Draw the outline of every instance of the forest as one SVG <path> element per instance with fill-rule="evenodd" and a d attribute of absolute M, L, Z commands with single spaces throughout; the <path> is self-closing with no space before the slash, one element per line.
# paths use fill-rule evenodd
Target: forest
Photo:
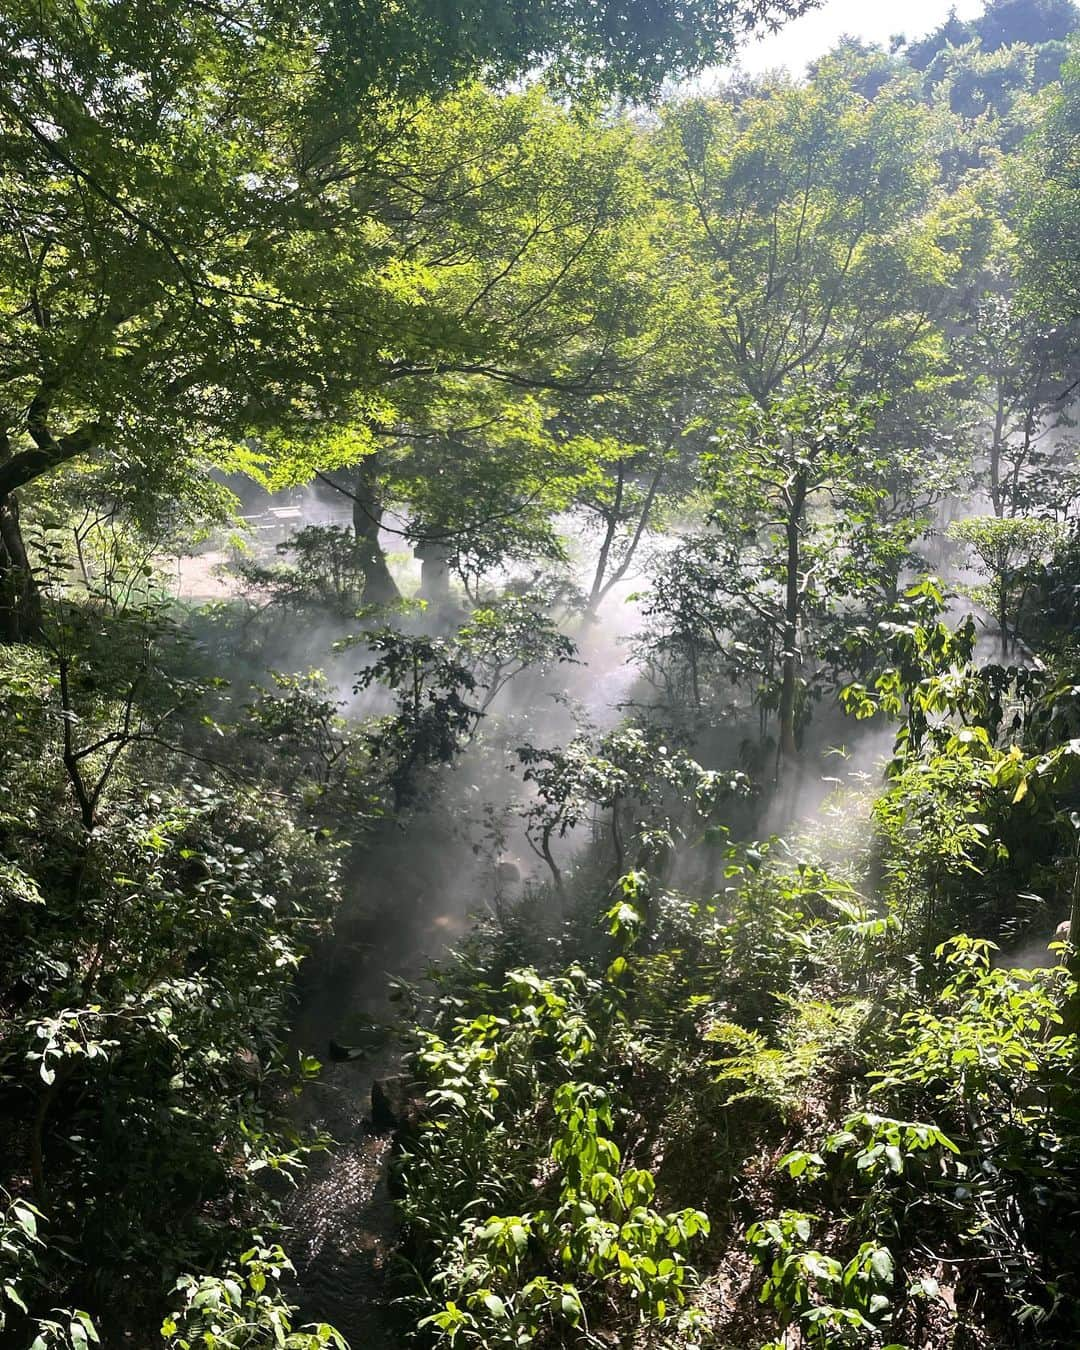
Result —
<path fill-rule="evenodd" d="M 1080 1347 L 1080 7 L 1071 0 L 1000 0 L 880 46 L 846 37 L 802 72 L 747 73 L 738 56 L 817 5 L 804 0 L 0 0 L 0 1347 L 9 1350 L 991 1350 Z"/>

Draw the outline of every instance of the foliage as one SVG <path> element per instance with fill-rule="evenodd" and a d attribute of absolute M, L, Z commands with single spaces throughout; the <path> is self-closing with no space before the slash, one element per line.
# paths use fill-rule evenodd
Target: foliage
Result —
<path fill-rule="evenodd" d="M 1056 91 L 1048 112 L 1017 167 L 1019 247 L 1023 283 L 1037 312 L 1053 322 L 1071 318 L 1076 312 L 1078 279 L 1072 249 L 1075 226 L 1074 207 L 1078 181 L 1080 141 L 1077 136 L 1080 107 L 1080 75 L 1074 58 L 1063 67 L 1060 91 Z"/>
<path fill-rule="evenodd" d="M 755 1260 L 769 1271 L 761 1296 L 762 1302 L 771 1302 L 780 1313 L 785 1330 L 789 1318 L 799 1324 L 810 1346 L 838 1347 L 847 1344 L 871 1344 L 890 1302 L 883 1290 L 891 1287 L 894 1261 L 889 1250 L 867 1241 L 846 1264 L 807 1247 L 811 1232 L 811 1216 L 786 1210 L 778 1219 L 752 1225 L 746 1236 Z"/>
<path fill-rule="evenodd" d="M 890 83 L 871 101 L 854 89 L 840 62 L 824 62 L 810 84 L 783 83 L 740 100 L 687 100 L 670 110 L 658 148 L 663 183 L 678 205 L 674 223 L 700 288 L 699 316 L 710 324 L 724 356 L 721 385 L 764 406 L 789 385 L 848 381 L 859 394 L 897 389 L 927 375 L 941 343 L 932 320 L 959 256 L 945 254 L 938 234 L 943 224 L 927 207 L 934 177 L 927 112 L 908 97 L 903 80 Z"/>
<path fill-rule="evenodd" d="M 429 1117 L 406 1160 L 405 1214 L 432 1268 L 432 1281 L 445 1305 L 420 1323 L 440 1333 L 438 1342 L 504 1346 L 529 1345 L 550 1335 L 573 1336 L 603 1324 L 678 1326 L 683 1344 L 693 1344 L 695 1319 L 681 1312 L 694 1275 L 685 1258 L 694 1238 L 709 1232 L 706 1216 L 690 1209 L 664 1215 L 651 1208 L 656 1183 L 648 1170 L 625 1164 L 613 1138 L 615 1102 L 610 1088 L 590 1078 L 590 1068 L 621 1033 L 617 986 L 590 980 L 579 966 L 549 981 L 532 970 L 513 971 L 484 1014 L 456 1021 L 448 1038 L 428 1032 L 414 1061 L 431 1105 Z M 529 1119 L 543 1131 L 541 1138 L 522 1137 L 515 1125 Z M 470 1165 L 466 1175 L 457 1166 L 463 1157 Z"/>
<path fill-rule="evenodd" d="M 730 55 L 737 35 L 750 33 L 756 25 L 775 25 L 806 7 L 795 0 L 697 0 L 689 7 L 663 2 L 640 16 L 609 5 L 583 6 L 575 0 L 563 0 L 540 13 L 516 0 L 509 6 L 486 1 L 465 14 L 436 0 L 410 0 L 410 4 L 388 14 L 358 9 L 346 11 L 341 38 L 357 79 L 386 81 L 393 87 L 444 82 L 481 70 L 497 81 L 531 71 L 539 63 L 550 61 L 554 75 L 571 83 L 596 81 L 639 94 L 654 92 L 665 74 L 694 70 Z"/>
<path fill-rule="evenodd" d="M 341 1347 L 319 1306 L 320 1284 L 289 1264 L 282 1198 L 329 1140 L 298 1126 L 338 1097 L 355 1125 L 354 1070 L 294 1106 L 320 1064 L 295 1048 L 385 990 L 362 935 L 375 931 L 411 1010 L 390 1179 L 400 1221 L 400 1302 L 419 1344 L 486 1347 L 913 1346 L 1077 1345 L 1071 1245 L 1080 1188 L 1080 702 L 1076 634 L 1077 58 L 1065 56 L 1078 16 L 1070 0 L 1002 1 L 889 51 L 846 39 L 799 78 L 738 76 L 709 95 L 656 98 L 668 78 L 728 58 L 738 40 L 807 8 L 800 0 L 262 5 L 12 0 L 0 18 L 0 312 L 0 1133 L 0 1341 L 22 1346 Z M 275 552 L 255 542 L 213 607 L 174 602 L 165 557 L 230 546 L 229 512 L 286 486 L 298 502 L 336 491 L 350 523 L 304 526 Z M 409 964 L 466 902 L 482 917 L 426 983 Z M 594 674 L 644 613 L 615 717 Z M 987 664 L 962 594 L 990 602 L 1001 655 Z M 649 592 L 615 603 L 644 563 Z M 964 587 L 958 544 L 985 585 Z M 350 909 L 332 930 L 345 877 Z"/>
<path fill-rule="evenodd" d="M 1073 339 L 1067 327 L 1049 325 L 1023 308 L 1011 292 L 1012 278 L 999 278 L 994 290 L 979 300 L 968 324 L 956 342 L 956 357 L 971 380 L 988 444 L 985 477 L 995 515 L 1049 514 L 1058 519 L 1068 512 L 1075 486 L 1071 463 L 1074 458 L 1068 405 L 1071 389 L 1069 366 Z"/>
<path fill-rule="evenodd" d="M 192 780 L 180 747 L 161 758 L 162 736 L 153 741 L 157 771 L 138 735 L 111 742 L 118 712 L 115 692 L 95 687 L 74 652 L 67 713 L 60 674 L 47 655 L 6 647 L 2 693 L 7 717 L 22 732 L 4 741 L 5 787 L 0 799 L 3 1049 L 0 1066 L 6 1113 L 25 1123 L 12 1137 L 4 1183 L 18 1196 L 31 1194 L 42 1215 L 42 1243 L 20 1292 L 31 1317 L 56 1319 L 49 1310 L 68 1299 L 110 1331 L 128 1326 L 141 1336 L 157 1316 L 166 1283 L 189 1264 L 213 1263 L 233 1239 L 230 1231 L 273 1209 L 259 1181 L 267 1170 L 288 1176 L 301 1167 L 309 1144 L 278 1119 L 261 1086 L 274 1080 L 289 1085 L 314 1067 L 290 1065 L 282 1036 L 292 976 L 308 943 L 330 916 L 336 898 L 335 853 L 327 841 L 299 830 L 273 795 Z M 82 761 L 84 768 L 120 749 L 88 820 L 75 797 L 65 735 L 77 715 L 80 745 L 105 741 Z M 173 1201 L 169 1226 L 159 1226 L 163 1190 Z M 134 698 L 152 698 L 149 680 Z"/>
<path fill-rule="evenodd" d="M 875 482 L 884 468 L 879 455 L 866 443 L 872 431 L 871 407 L 840 392 L 805 386 L 762 407 L 748 398 L 738 406 L 730 424 L 718 432 L 704 468 L 712 495 L 711 523 L 720 527 L 720 539 L 706 540 L 702 553 L 712 568 L 696 585 L 708 594 L 706 630 L 725 658 L 730 679 L 756 684 L 755 699 L 763 713 L 777 712 L 780 754 L 790 758 L 808 721 L 813 657 L 823 658 L 821 638 L 815 644 L 811 621 L 844 599 L 867 600 L 879 587 L 888 596 L 887 575 L 898 559 L 885 566 L 885 585 L 873 566 L 862 569 L 863 560 L 873 563 L 874 543 L 859 537 L 863 527 L 874 535 Z M 838 514 L 831 520 L 818 518 L 825 499 Z M 696 631 L 693 619 L 679 615 L 679 629 Z M 697 653 L 691 648 L 691 672 Z"/>
<path fill-rule="evenodd" d="M 291 562 L 268 567 L 251 559 L 241 558 L 236 567 L 246 587 L 264 595 L 281 608 L 302 611 L 305 605 L 315 605 L 346 616 L 353 616 L 361 604 L 364 588 L 364 572 L 353 532 L 341 526 L 313 526 L 306 526 L 275 549 L 281 557 L 291 557 Z"/>
<path fill-rule="evenodd" d="M 987 945 L 961 936 L 936 951 L 949 979 L 933 1006 L 908 1013 L 900 1025 L 900 1049 L 882 1074 L 879 1089 L 929 1102 L 955 1139 L 964 1139 L 970 1161 L 966 1183 L 956 1194 L 973 1215 L 965 1239 L 1000 1268 L 1007 1295 L 1021 1324 L 1040 1326 L 1058 1317 L 1059 1334 L 1066 1339 L 1075 1323 L 1075 1308 L 1060 1306 L 1056 1275 L 1056 1231 L 1062 1206 L 1074 1204 L 1078 1186 L 1075 1087 L 1071 1076 L 1076 1037 L 1059 1034 L 1061 969 L 1034 971 L 992 969 Z"/>
<path fill-rule="evenodd" d="M 355 694 L 379 684 L 392 692 L 397 713 L 374 724 L 366 734 L 372 757 L 381 763 L 396 811 L 417 797 L 422 770 L 452 763 L 508 682 L 528 669 L 540 670 L 573 660 L 574 644 L 559 631 L 539 596 L 510 596 L 499 606 L 476 610 L 451 638 L 413 636 L 387 627 L 346 642 L 347 647 L 362 641 L 374 659 L 356 676 Z"/>
<path fill-rule="evenodd" d="M 939 28 L 908 47 L 907 54 L 912 63 L 921 68 L 928 64 L 936 54 L 949 46 L 960 47 L 973 39 L 977 40 L 989 51 L 1018 44 L 1042 44 L 1059 42 L 1067 38 L 1080 24 L 1080 16 L 1071 0 L 1037 0 L 1033 3 L 1022 3 L 1018 0 L 989 0 L 981 15 L 965 23 L 953 11 Z"/>
<path fill-rule="evenodd" d="M 0 1334 L 8 1327 L 9 1316 L 31 1316 L 27 1301 L 43 1292 L 44 1274 L 38 1259 L 46 1245 L 38 1224 L 45 1218 L 41 1211 L 27 1200 L 12 1199 L 6 1191 L 1 1191 L 0 1198 L 4 1204 L 4 1212 L 0 1219 L 0 1254 L 3 1258 L 3 1282 L 0 1286 Z M 94 1322 L 84 1310 L 49 1308 L 52 1317 L 35 1317 L 25 1331 L 34 1333 L 31 1350 L 41 1350 L 53 1346 L 70 1347 L 75 1350 L 100 1341 Z"/>
<path fill-rule="evenodd" d="M 183 1307 L 166 1318 L 160 1330 L 165 1344 L 175 1350 L 191 1350 L 198 1346 L 221 1347 L 225 1350 L 245 1350 L 249 1347 L 274 1346 L 287 1350 L 317 1350 L 328 1345 L 346 1350 L 346 1343 L 334 1329 L 322 1323 L 294 1331 L 290 1317 L 294 1309 L 285 1302 L 276 1289 L 283 1276 L 294 1272 L 280 1246 L 257 1246 L 239 1255 L 235 1266 L 221 1276 L 183 1276 L 178 1280 L 174 1292 L 183 1298 Z"/>
<path fill-rule="evenodd" d="M 545 749 L 529 745 L 518 747 L 516 756 L 524 767 L 523 782 L 531 785 L 536 797 L 521 808 L 528 844 L 547 865 L 557 890 L 563 891 L 563 876 L 554 851 L 558 841 L 566 839 L 581 822 L 597 810 L 609 812 L 612 868 L 620 876 L 630 861 L 634 867 L 660 870 L 684 829 L 683 821 L 707 822 L 724 799 L 747 793 L 749 786 L 743 774 L 707 771 L 684 751 L 663 745 L 655 732 L 630 725 L 593 743 L 581 735 L 564 747 Z"/>
<path fill-rule="evenodd" d="M 1008 654 L 1010 624 L 1012 628 L 1014 651 L 1018 635 L 1020 616 L 1026 588 L 1031 584 L 1033 568 L 1047 558 L 1062 535 L 1061 528 L 1055 522 L 1014 516 L 1009 518 L 991 517 L 973 517 L 949 526 L 949 537 L 967 545 L 974 555 L 980 569 L 989 581 L 988 591 L 992 609 L 999 622 L 1002 657 Z"/>

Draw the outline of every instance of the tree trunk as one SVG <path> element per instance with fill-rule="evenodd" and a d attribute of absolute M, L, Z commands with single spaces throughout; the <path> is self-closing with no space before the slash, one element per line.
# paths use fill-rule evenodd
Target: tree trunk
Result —
<path fill-rule="evenodd" d="M 627 574 L 651 520 L 652 513 L 664 474 L 665 462 L 662 458 L 651 478 L 645 498 L 638 513 L 636 525 L 617 567 L 608 575 L 610 556 L 621 521 L 625 487 L 625 469 L 623 463 L 619 464 L 615 496 L 609 513 L 605 514 L 605 529 L 603 541 L 599 552 L 587 609 L 587 616 L 594 617 L 601 603 L 607 595 Z"/>
<path fill-rule="evenodd" d="M 564 883 L 561 871 L 555 859 L 551 846 L 552 829 L 546 828 L 542 832 L 540 849 L 542 857 L 547 865 L 552 878 L 555 889 L 560 898 L 565 900 L 566 896 Z"/>
<path fill-rule="evenodd" d="M 782 683 L 779 715 L 780 759 L 790 759 L 798 755 L 795 732 L 798 652 L 798 635 L 801 601 L 799 578 L 800 554 L 800 529 L 806 494 L 805 479 L 800 474 L 792 490 L 785 527 L 787 546 L 787 557 L 782 664 Z"/>
<path fill-rule="evenodd" d="M 353 484 L 353 524 L 357 545 L 360 568 L 364 576 L 364 601 L 369 604 L 390 605 L 400 602 L 401 594 L 391 574 L 379 540 L 382 512 L 382 504 L 372 467 L 365 462 L 356 469 Z"/>
<path fill-rule="evenodd" d="M 0 642 L 30 642 L 41 635 L 42 617 L 40 592 L 23 541 L 16 496 L 12 493 L 0 499 Z"/>
<path fill-rule="evenodd" d="M 1076 983 L 1076 989 L 1067 1000 L 1063 1012 L 1062 1032 L 1067 1035 L 1080 1031 L 1080 838 L 1078 836 L 1070 908 L 1069 933 L 1063 959 L 1071 977 Z"/>
<path fill-rule="evenodd" d="M 1004 500 L 1001 483 L 1001 459 L 1005 436 L 1005 410 L 1003 385 L 999 379 L 994 425 L 990 449 L 990 493 L 995 516 L 1001 518 L 1004 514 Z"/>
<path fill-rule="evenodd" d="M 39 477 L 74 459 L 90 453 L 98 446 L 106 430 L 102 422 L 88 422 L 61 436 L 55 436 L 48 425 L 56 384 L 44 378 L 27 411 L 27 429 L 34 445 L 16 452 L 12 450 L 8 426 L 0 421 L 0 641 L 32 641 L 42 634 L 42 615 L 40 591 L 23 542 L 16 492 Z"/>
<path fill-rule="evenodd" d="M 999 608 L 999 618 L 1002 662 L 1007 663 L 1009 651 L 1008 619 L 1007 615 L 1008 593 L 1007 586 L 1003 575 L 1001 582 L 1001 590 Z"/>
<path fill-rule="evenodd" d="M 612 502 L 605 515 L 605 529 L 604 536 L 598 556 L 588 603 L 588 614 L 593 617 L 597 608 L 605 593 L 605 582 L 609 558 L 620 521 L 625 483 L 626 467 L 623 461 L 617 463 L 615 491 Z"/>

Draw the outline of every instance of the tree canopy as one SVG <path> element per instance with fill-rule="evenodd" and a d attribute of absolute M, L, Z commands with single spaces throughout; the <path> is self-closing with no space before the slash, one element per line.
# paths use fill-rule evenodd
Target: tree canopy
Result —
<path fill-rule="evenodd" d="M 0 1345 L 16 1350 L 252 1350 L 419 1344 L 434 1350 L 720 1350 L 979 1350 L 1080 1344 L 1080 1306 L 1069 1283 L 1080 1190 L 1080 655 L 1080 295 L 1077 12 L 1068 0 L 996 0 L 914 42 L 843 40 L 799 74 L 713 76 L 747 41 L 812 7 L 801 0 L 332 0 L 9 0 L 0 14 L 0 1255 Z"/>

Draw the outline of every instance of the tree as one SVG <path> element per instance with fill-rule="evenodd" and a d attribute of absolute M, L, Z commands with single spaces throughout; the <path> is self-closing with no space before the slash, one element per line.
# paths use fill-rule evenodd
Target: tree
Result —
<path fill-rule="evenodd" d="M 778 704 L 780 758 L 791 759 L 798 751 L 800 635 L 809 607 L 821 595 L 844 593 L 843 571 L 825 567 L 849 543 L 853 523 L 872 509 L 881 465 L 867 442 L 871 431 L 871 408 L 845 395 L 807 386 L 765 409 L 747 399 L 733 424 L 718 431 L 716 449 L 710 460 L 714 504 L 711 517 L 722 538 L 724 582 L 733 603 L 752 612 L 770 636 L 780 657 L 781 677 Z M 837 529 L 814 515 L 827 504 L 836 513 Z"/>
<path fill-rule="evenodd" d="M 742 551 L 721 533 L 699 533 L 685 537 L 677 548 L 662 551 L 657 558 L 643 612 L 645 622 L 634 643 L 646 679 L 658 690 L 661 714 L 696 731 L 702 722 L 711 726 L 739 715 L 742 698 L 758 713 L 758 741 L 756 749 L 748 736 L 739 744 L 743 766 L 763 770 L 770 721 L 777 711 L 779 687 L 777 678 L 781 645 L 778 623 L 764 621 L 744 597 L 746 581 L 738 563 Z"/>
<path fill-rule="evenodd" d="M 951 48 L 959 49 L 977 40 L 988 54 L 1019 44 L 1034 46 L 1064 42 L 1080 25 L 1080 14 L 1071 0 L 988 0 L 982 15 L 968 22 L 960 21 L 953 7 L 944 23 L 926 37 L 908 46 L 905 54 L 912 65 L 921 70 L 927 69 L 939 55 Z"/>
<path fill-rule="evenodd" d="M 394 427 L 382 446 L 353 467 L 319 475 L 352 498 L 357 531 L 366 526 L 368 533 L 363 558 L 370 600 L 397 593 L 381 550 L 373 551 L 380 526 L 410 544 L 422 564 L 421 597 L 436 606 L 447 601 L 451 573 L 460 579 L 470 599 L 477 600 L 484 578 L 506 566 L 559 563 L 564 555 L 554 522 L 570 502 L 574 483 L 583 470 L 580 449 L 557 440 L 548 429 L 549 402 L 543 396 L 478 377 L 446 375 L 434 382 L 427 401 Z"/>
<path fill-rule="evenodd" d="M 604 0 L 594 4 L 563 0 L 537 7 L 526 0 L 483 0 L 466 8 L 443 0 L 410 0 L 398 6 L 352 4 L 338 11 L 333 27 L 341 73 L 361 92 L 373 86 L 405 91 L 453 84 L 476 74 L 498 83 L 546 66 L 549 78 L 572 87 L 588 85 L 646 95 L 654 93 L 667 76 L 690 73 L 731 58 L 738 40 L 762 27 L 773 28 L 813 6 L 813 0 L 660 0 L 642 8 Z"/>
<path fill-rule="evenodd" d="M 718 538 L 703 545 L 718 605 L 708 604 L 726 653 L 739 655 L 729 670 L 753 675 L 761 710 L 779 712 L 781 758 L 794 755 L 808 690 L 799 680 L 799 638 L 811 613 L 819 655 L 829 648 L 828 629 L 842 628 L 839 605 L 857 596 L 874 606 L 894 601 L 917 519 L 940 488 L 941 474 L 927 491 L 919 490 L 919 450 L 935 441 L 948 453 L 952 443 L 925 425 L 947 382 L 943 323 L 953 302 L 952 285 L 986 244 L 979 213 L 936 192 L 935 136 L 949 116 L 921 106 L 916 80 L 899 75 L 864 94 L 861 82 L 876 66 L 871 58 L 846 47 L 820 63 L 806 86 L 779 81 L 720 99 L 683 101 L 670 112 L 657 136 L 656 171 L 681 251 L 694 273 L 699 298 L 694 373 L 722 449 L 709 466 L 714 521 L 723 523 Z M 879 413 L 883 432 L 868 449 L 870 404 Z M 772 661 L 779 662 L 778 687 L 773 690 Z"/>
<path fill-rule="evenodd" d="M 857 90 L 843 55 L 822 63 L 814 80 L 804 86 L 780 83 L 735 101 L 686 100 L 670 111 L 658 140 L 660 183 L 673 202 L 674 224 L 683 253 L 694 262 L 702 323 L 712 323 L 716 384 L 738 397 L 748 395 L 764 407 L 789 383 L 845 379 L 858 392 L 901 390 L 926 377 L 928 368 L 941 359 L 941 337 L 934 320 L 942 313 L 958 259 L 942 250 L 945 222 L 936 215 L 932 195 L 936 172 L 931 143 L 932 115 L 916 103 L 905 81 L 893 81 L 871 101 Z"/>
<path fill-rule="evenodd" d="M 1009 518 L 991 517 L 975 517 L 953 523 L 948 530 L 949 537 L 968 546 L 981 570 L 988 578 L 990 601 L 999 625 L 1002 659 L 1006 659 L 1009 652 L 1009 632 L 1011 624 L 1014 650 L 1019 634 L 1019 623 L 1025 593 L 1030 582 L 1032 565 L 1047 559 L 1063 532 L 1056 522 L 1014 516 Z"/>
<path fill-rule="evenodd" d="M 1068 482 L 1067 463 L 1074 458 L 1074 446 L 1066 433 L 1073 425 L 1069 410 L 1076 383 L 1071 374 L 1075 336 L 1068 326 L 1052 327 L 1024 309 L 1008 292 L 1007 283 L 978 300 L 969 325 L 956 340 L 956 357 L 966 379 L 970 380 L 987 439 L 985 459 L 986 480 L 995 516 L 1018 515 L 1041 507 L 1057 513 L 1066 513 L 1076 492 L 1076 482 Z"/>
<path fill-rule="evenodd" d="M 249 456 L 233 449 L 261 429 L 285 431 L 316 412 L 357 400 L 386 332 L 416 333 L 413 279 L 383 273 L 387 251 L 351 182 L 359 160 L 406 122 L 403 111 L 369 123 L 352 138 L 352 162 L 324 149 L 340 132 L 313 122 L 311 106 L 320 77 L 318 38 L 296 18 L 253 31 L 238 10 L 223 17 L 194 4 L 167 9 L 145 0 L 130 6 L 18 5 L 5 11 L 2 38 L 5 232 L 0 240 L 5 322 L 0 500 L 6 542 L 0 570 L 19 569 L 24 590 L 27 568 L 15 538 L 18 522 L 12 494 L 92 455 L 108 465 L 122 490 L 151 481 L 155 504 L 179 500 L 211 463 L 242 465 Z M 7 605 L 7 631 L 16 634 L 24 620 Z"/>
<path fill-rule="evenodd" d="M 628 870 L 643 876 L 645 870 L 661 874 L 687 819 L 706 820 L 721 802 L 748 792 L 747 780 L 738 772 L 722 774 L 706 770 L 682 749 L 668 747 L 657 731 L 630 725 L 595 740 L 580 734 L 564 746 L 541 748 L 528 743 L 517 748 L 525 782 L 531 785 L 531 798 L 519 807 L 529 845 L 546 864 L 559 897 L 566 897 L 565 877 L 554 852 L 586 818 L 598 811 L 610 814 L 604 857 L 617 882 Z"/>
<path fill-rule="evenodd" d="M 478 609 L 449 637 L 408 636 L 389 627 L 359 636 L 348 644 L 365 646 L 370 662 L 357 674 L 354 693 L 380 685 L 392 692 L 396 713 L 378 720 L 367 734 L 368 744 L 391 796 L 395 814 L 414 802 L 419 795 L 423 770 L 452 763 L 473 735 L 503 688 L 529 668 L 551 668 L 574 659 L 575 645 L 555 627 L 540 596 L 510 596 L 502 607 Z"/>
<path fill-rule="evenodd" d="M 925 70 L 939 53 L 951 47 L 960 47 L 972 40 L 972 28 L 970 24 L 960 20 L 953 6 L 949 12 L 944 23 L 936 30 L 917 42 L 909 44 L 905 49 L 905 54 L 909 62 L 918 70 Z"/>
<path fill-rule="evenodd" d="M 239 467 L 250 462 L 250 437 L 276 435 L 280 453 L 300 431 L 333 439 L 332 460 L 343 463 L 340 427 L 353 427 L 352 460 L 372 446 L 369 426 L 389 420 L 385 382 L 446 366 L 449 357 L 484 366 L 483 302 L 518 259 L 496 254 L 466 303 L 447 313 L 434 276 L 459 267 L 447 213 L 466 223 L 477 192 L 496 193 L 509 163 L 487 178 L 480 159 L 452 155 L 461 104 L 434 111 L 425 92 L 486 68 L 503 73 L 547 59 L 568 74 L 612 57 L 611 78 L 655 85 L 670 62 L 699 63 L 728 50 L 738 28 L 797 12 L 788 0 L 699 4 L 689 25 L 681 7 L 657 11 L 643 28 L 606 7 L 560 4 L 557 13 L 522 8 L 511 25 L 485 5 L 470 24 L 440 5 L 265 11 L 256 23 L 241 5 L 161 7 L 152 0 L 118 8 L 101 0 L 77 7 L 54 1 L 9 7 L 0 26 L 0 115 L 6 147 L 2 188 L 8 224 L 1 245 L 5 331 L 0 482 L 6 627 L 9 636 L 32 624 L 32 582 L 12 494 L 90 454 L 110 458 L 125 486 L 141 475 L 155 482 L 157 501 L 178 497 L 211 464 Z M 452 190 L 400 171 L 410 160 L 458 171 Z M 488 100 L 512 121 L 524 102 Z M 549 227 L 541 217 L 530 243 Z"/>
<path fill-rule="evenodd" d="M 1020 277 L 1025 301 L 1051 323 L 1070 322 L 1080 311 L 1080 268 L 1077 244 L 1077 204 L 1080 199 L 1080 63 L 1074 57 L 1063 68 L 1061 89 L 1049 104 L 1047 116 L 1016 165 L 1015 176 L 1017 199 L 1015 209 L 1020 260 Z"/>
<path fill-rule="evenodd" d="M 681 431 L 675 426 L 668 427 L 666 438 L 657 423 L 661 419 L 644 416 L 631 433 L 643 438 L 651 432 L 657 438 L 644 445 L 611 437 L 574 437 L 574 444 L 585 451 L 583 462 L 592 470 L 581 474 L 572 501 L 586 539 L 596 539 L 595 550 L 587 565 L 592 569 L 584 590 L 585 614 L 594 617 L 606 597 L 630 574 L 644 541 L 658 525 L 663 507 L 688 490 L 690 481 L 687 447 Z"/>
<path fill-rule="evenodd" d="M 988 51 L 1016 44 L 1038 45 L 1050 42 L 1065 42 L 1080 26 L 1080 12 L 1071 0 L 988 0 L 984 12 L 974 23 L 974 31 Z"/>
<path fill-rule="evenodd" d="M 652 330 L 661 284 L 648 233 L 653 215 L 628 125 L 609 125 L 559 108 L 539 89 L 498 97 L 474 87 L 444 99 L 411 154 L 394 163 L 395 192 L 416 216 L 416 224 L 402 224 L 402 253 L 437 249 L 446 266 L 436 276 L 444 327 L 469 337 L 439 360 L 403 358 L 388 364 L 381 378 L 382 411 L 359 426 L 351 442 L 332 428 L 313 427 L 307 452 L 291 456 L 275 481 L 301 481 L 314 468 L 349 496 L 374 594 L 397 598 L 376 541 L 385 509 L 398 512 L 394 529 L 425 556 L 425 571 L 445 588 L 448 568 L 474 583 L 482 567 L 560 553 L 550 521 L 568 505 L 586 447 L 569 433 L 587 396 L 618 388 Z"/>

